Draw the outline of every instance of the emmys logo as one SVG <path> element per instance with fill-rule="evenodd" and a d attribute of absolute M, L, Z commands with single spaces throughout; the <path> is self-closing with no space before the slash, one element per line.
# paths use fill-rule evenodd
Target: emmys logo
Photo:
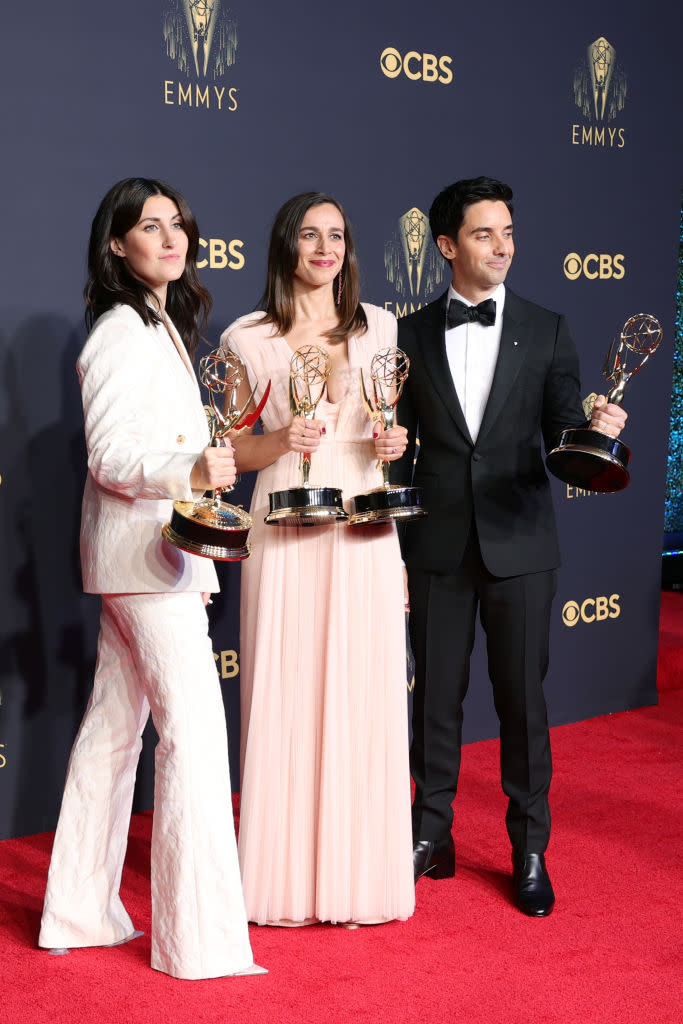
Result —
<path fill-rule="evenodd" d="M 394 234 L 385 244 L 384 261 L 387 280 L 404 301 L 388 301 L 383 304 L 399 318 L 420 308 L 444 280 L 447 264 L 432 240 L 427 216 L 414 206 L 399 218 Z"/>
<path fill-rule="evenodd" d="M 594 598 L 587 598 L 580 603 L 572 600 L 565 602 L 562 611 L 562 620 L 566 627 L 574 627 L 581 621 L 588 624 L 603 621 L 609 618 L 614 619 L 619 617 L 621 611 L 619 594 L 613 594 L 609 596 L 601 596 Z"/>
<path fill-rule="evenodd" d="M 242 252 L 244 241 L 237 239 L 227 240 L 216 238 L 204 239 L 200 237 L 199 242 L 200 254 L 196 263 L 197 269 L 221 269 L 242 270 L 245 265 L 245 258 Z M 205 255 L 200 255 L 202 250 Z"/>
<path fill-rule="evenodd" d="M 600 492 L 584 489 L 574 485 L 566 484 L 566 498 L 569 500 L 580 498 L 598 496 Z"/>
<path fill-rule="evenodd" d="M 235 650 L 223 650 L 218 653 L 214 652 L 214 657 L 222 679 L 228 679 L 236 677 L 239 673 L 239 666 L 238 655 Z"/>
<path fill-rule="evenodd" d="M 186 81 L 164 80 L 164 104 L 233 111 L 237 109 L 237 88 L 220 85 L 220 81 L 236 60 L 237 48 L 237 25 L 232 11 L 220 0 L 173 0 L 163 14 L 163 34 L 167 55 Z"/>
<path fill-rule="evenodd" d="M 4 744 L 0 744 L 0 770 L 6 766 L 7 762 L 5 755 L 2 752 L 5 746 Z"/>
<path fill-rule="evenodd" d="M 627 93 L 627 82 L 625 74 L 616 60 L 616 50 L 605 37 L 599 37 L 587 47 L 586 56 L 575 69 L 573 83 L 574 100 L 587 123 L 572 125 L 572 144 L 618 148 L 623 148 L 626 142 L 624 129 L 611 124 L 624 107 Z"/>
<path fill-rule="evenodd" d="M 403 57 L 397 49 L 387 46 L 380 55 L 380 67 L 382 72 L 387 78 L 394 79 L 403 74 L 412 81 L 422 81 L 430 83 L 450 84 L 453 80 L 452 63 L 452 57 L 448 56 L 438 57 L 432 54 L 409 51 Z"/>
<path fill-rule="evenodd" d="M 598 279 L 602 280 L 607 279 L 620 280 L 625 277 L 624 254 L 614 254 L 616 255 L 590 253 L 583 257 L 575 252 L 571 252 L 564 259 L 563 268 L 565 276 L 572 282 L 582 276 L 590 280 Z"/>

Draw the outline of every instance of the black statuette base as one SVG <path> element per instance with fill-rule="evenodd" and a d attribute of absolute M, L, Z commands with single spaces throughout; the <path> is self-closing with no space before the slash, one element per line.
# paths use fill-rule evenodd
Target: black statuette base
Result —
<path fill-rule="evenodd" d="M 627 446 L 618 439 L 598 431 L 585 428 L 570 428 L 563 431 L 558 444 L 547 456 L 546 465 L 551 473 L 564 482 L 583 489 L 603 493 L 611 493 L 624 489 L 630 483 L 630 475 L 627 468 L 631 455 Z"/>
<path fill-rule="evenodd" d="M 348 520 L 348 515 L 343 506 L 341 489 L 332 487 L 310 487 L 302 486 L 269 493 L 270 512 L 264 520 L 267 525 L 294 526 L 317 526 Z"/>
<path fill-rule="evenodd" d="M 167 541 L 180 549 L 200 556 L 222 561 L 244 560 L 251 553 L 248 536 L 252 523 L 251 517 L 241 508 L 220 502 L 217 507 L 212 499 L 204 499 L 197 502 L 174 501 L 171 521 L 162 527 L 162 534 Z"/>
<path fill-rule="evenodd" d="M 349 525 L 380 524 L 396 520 L 409 521 L 424 517 L 427 513 L 422 504 L 422 488 L 410 486 L 391 486 L 378 488 L 370 492 L 355 496 L 352 500 L 352 510 L 349 520 Z"/>

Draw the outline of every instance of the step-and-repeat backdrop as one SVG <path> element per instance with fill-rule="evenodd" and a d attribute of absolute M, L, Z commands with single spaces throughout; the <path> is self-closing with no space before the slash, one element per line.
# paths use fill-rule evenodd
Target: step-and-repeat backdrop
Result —
<path fill-rule="evenodd" d="M 135 174 L 166 178 L 188 197 L 201 226 L 201 276 L 216 300 L 208 340 L 214 345 L 228 322 L 253 308 L 263 287 L 268 231 L 277 207 L 295 192 L 319 188 L 337 196 L 350 213 L 360 254 L 364 297 L 401 316 L 445 290 L 448 270 L 430 240 L 425 214 L 435 193 L 456 178 L 488 174 L 508 181 L 515 190 L 517 255 L 508 281 L 518 293 L 568 315 L 580 351 L 585 394 L 601 390 L 604 353 L 629 316 L 642 311 L 659 317 L 664 329 L 663 345 L 627 393 L 633 483 L 619 495 L 602 496 L 555 484 L 564 558 L 554 616 L 548 698 L 553 724 L 655 702 L 658 605 L 680 193 L 678 45 L 675 4 L 576 1 L 567 8 L 535 0 L 517 6 L 498 0 L 482 5 L 441 0 L 415 6 L 386 0 L 329 4 L 264 0 L 121 0 L 101 2 L 35 0 L 7 5 L 3 15 L 2 293 L 0 299 L 0 590 L 0 837 L 54 828 L 68 754 L 90 688 L 100 601 L 80 592 L 78 530 L 85 461 L 75 360 L 84 339 L 81 294 L 90 221 L 102 195 L 115 180 Z M 223 593 L 211 610 L 216 659 L 228 713 L 235 789 L 239 723 L 238 566 L 222 567 Z M 497 726 L 479 640 L 465 719 L 467 740 L 495 736 Z M 139 775 L 137 808 L 151 805 L 152 742 L 147 743 Z M 242 480 L 238 500 L 248 501 L 250 481 Z"/>

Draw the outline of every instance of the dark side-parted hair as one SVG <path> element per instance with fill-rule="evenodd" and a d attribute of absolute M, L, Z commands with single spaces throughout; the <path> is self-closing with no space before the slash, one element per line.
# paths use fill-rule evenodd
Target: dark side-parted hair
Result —
<path fill-rule="evenodd" d="M 140 219 L 145 201 L 152 196 L 165 196 L 175 203 L 182 218 L 184 230 L 188 239 L 188 248 L 184 272 L 179 279 L 168 283 L 165 309 L 180 335 L 190 356 L 194 356 L 200 337 L 200 331 L 205 327 L 212 304 L 210 295 L 200 282 L 196 268 L 199 239 L 199 231 L 190 207 L 179 192 L 161 180 L 135 177 L 121 180 L 110 189 L 102 200 L 93 220 L 88 249 L 88 277 L 84 292 L 86 307 L 86 323 L 89 329 L 98 317 L 116 304 L 128 304 L 138 313 L 145 324 L 162 322 L 155 303 L 150 304 L 153 290 L 129 271 L 125 260 L 111 251 L 110 239 L 122 238 Z"/>
<path fill-rule="evenodd" d="M 430 228 L 435 242 L 440 235 L 444 235 L 456 241 L 468 207 L 483 200 L 504 202 L 511 216 L 513 212 L 513 190 L 506 184 L 496 179 L 484 176 L 460 180 L 442 190 L 433 201 L 429 213 Z"/>
<path fill-rule="evenodd" d="M 321 192 L 308 192 L 292 197 L 281 207 L 276 216 L 271 233 L 268 256 L 267 279 L 260 306 L 266 312 L 262 322 L 274 324 L 281 335 L 286 335 L 292 329 L 295 318 L 293 282 L 299 259 L 298 250 L 299 234 L 306 212 L 317 205 L 330 204 L 337 208 L 344 223 L 345 254 L 341 272 L 342 278 L 341 298 L 338 308 L 339 324 L 324 335 L 331 341 L 344 340 L 351 335 L 363 333 L 367 328 L 367 319 L 360 302 L 360 283 L 355 249 L 349 223 L 340 204 L 333 197 Z M 335 298 L 338 292 L 339 279 L 337 274 L 333 283 Z"/>

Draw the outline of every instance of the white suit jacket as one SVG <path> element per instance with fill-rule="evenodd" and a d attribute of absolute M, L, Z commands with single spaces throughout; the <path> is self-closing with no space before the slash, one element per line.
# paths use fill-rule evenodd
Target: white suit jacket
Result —
<path fill-rule="evenodd" d="M 117 305 L 98 319 L 77 361 L 83 404 L 89 467 L 82 505 L 81 556 L 84 591 L 92 593 L 147 593 L 190 590 L 203 591 L 219 590 L 213 561 L 180 551 L 161 538 L 161 526 L 170 519 L 173 499 L 188 500 L 201 496 L 191 490 L 189 479 L 195 461 L 210 439 L 198 384 L 188 357 L 179 353 L 164 326 L 146 326 L 130 305 Z"/>

